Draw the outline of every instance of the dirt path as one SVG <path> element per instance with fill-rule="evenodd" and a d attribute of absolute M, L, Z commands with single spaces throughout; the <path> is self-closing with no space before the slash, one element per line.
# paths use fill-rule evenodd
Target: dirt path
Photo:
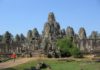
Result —
<path fill-rule="evenodd" d="M 2 63 L 0 63 L 0 70 L 2 69 L 9 68 L 16 66 L 20 64 L 27 63 L 28 61 L 35 60 L 41 60 L 39 59 L 46 60 L 63 60 L 70 59 L 72 58 L 61 58 L 57 59 L 53 58 L 52 59 L 46 58 L 34 57 L 32 58 L 20 58 L 16 59 L 15 63 L 14 60 L 12 60 Z M 72 59 L 74 60 L 80 61 L 80 59 Z"/>
<path fill-rule="evenodd" d="M 8 68 L 11 67 L 21 64 L 25 63 L 31 60 L 33 60 L 33 58 L 18 58 L 18 60 L 17 58 L 15 62 L 12 60 L 2 63 L 0 63 L 0 69 Z"/>

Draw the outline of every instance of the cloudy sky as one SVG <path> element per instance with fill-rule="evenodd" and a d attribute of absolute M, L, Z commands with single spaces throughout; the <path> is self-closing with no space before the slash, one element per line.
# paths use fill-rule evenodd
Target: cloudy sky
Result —
<path fill-rule="evenodd" d="M 77 34 L 80 27 L 84 27 L 85 28 L 88 35 L 94 30 L 100 32 L 100 0 L 0 0 L 0 34 L 4 34 L 6 30 L 7 31 L 11 32 L 14 35 L 22 33 L 26 35 L 28 30 L 35 28 L 37 28 L 40 33 L 42 32 L 44 25 L 45 22 L 47 22 L 48 13 L 50 12 L 54 12 L 56 19 L 56 20 L 61 26 L 61 28 L 65 28 L 66 30 L 67 26 L 72 26 Z"/>

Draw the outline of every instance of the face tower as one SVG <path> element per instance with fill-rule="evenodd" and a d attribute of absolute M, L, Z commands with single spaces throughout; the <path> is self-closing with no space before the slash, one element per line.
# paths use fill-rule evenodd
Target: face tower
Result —
<path fill-rule="evenodd" d="M 42 40 L 43 39 L 42 43 L 43 41 L 42 46 L 43 46 L 47 49 L 49 47 L 53 47 L 54 45 L 55 40 L 57 40 L 57 39 L 60 35 L 61 32 L 59 23 L 56 21 L 55 17 L 53 12 L 50 12 L 48 15 L 48 19 L 44 26 L 43 32 L 42 36 L 43 36 Z"/>

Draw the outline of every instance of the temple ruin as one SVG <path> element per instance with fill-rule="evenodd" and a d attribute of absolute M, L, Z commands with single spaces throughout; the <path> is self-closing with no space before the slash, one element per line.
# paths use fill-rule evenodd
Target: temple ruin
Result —
<path fill-rule="evenodd" d="M 19 53 L 25 52 L 30 53 L 28 52 L 34 51 L 39 49 L 43 49 L 45 52 L 49 52 L 47 51 L 52 50 L 56 48 L 56 47 L 55 43 L 57 39 L 62 38 L 66 36 L 68 36 L 72 37 L 74 42 L 76 43 L 78 48 L 80 48 L 81 51 L 85 53 L 89 53 L 98 52 L 100 53 L 100 36 L 96 36 L 95 32 L 92 32 L 90 37 L 87 36 L 86 33 L 85 29 L 82 26 L 79 30 L 79 33 L 77 34 L 75 33 L 73 28 L 69 26 L 65 29 L 61 29 L 60 26 L 60 25 L 56 20 L 55 16 L 53 12 L 51 12 L 48 14 L 48 18 L 47 21 L 44 25 L 44 30 L 43 28 L 42 34 L 39 34 L 38 30 L 35 27 L 33 30 L 29 30 L 27 36 L 24 41 L 16 42 L 10 42 L 8 49 L 8 50 L 7 52 L 5 45 L 6 47 L 6 44 L 2 42 L 0 42 L 0 52 L 6 52 L 10 53 L 14 51 L 14 52 Z"/>

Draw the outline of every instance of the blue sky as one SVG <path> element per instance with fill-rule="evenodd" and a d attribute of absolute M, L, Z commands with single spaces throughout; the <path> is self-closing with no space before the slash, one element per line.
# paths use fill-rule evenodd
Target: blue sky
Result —
<path fill-rule="evenodd" d="M 61 26 L 61 28 L 65 28 L 66 30 L 67 26 L 72 26 L 77 34 L 80 27 L 84 27 L 85 28 L 88 35 L 94 30 L 100 32 L 100 0 L 0 0 L 0 34 L 4 34 L 6 30 L 7 31 L 11 32 L 14 35 L 18 33 L 18 34 L 22 33 L 26 35 L 28 30 L 32 29 L 36 27 L 41 34 L 42 29 L 43 31 L 44 24 L 47 20 L 48 14 L 50 12 L 54 12 L 57 22 L 59 22 Z"/>

